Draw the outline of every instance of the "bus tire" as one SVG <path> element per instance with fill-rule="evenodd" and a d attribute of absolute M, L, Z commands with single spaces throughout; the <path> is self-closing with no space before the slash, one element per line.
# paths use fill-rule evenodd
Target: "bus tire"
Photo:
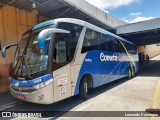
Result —
<path fill-rule="evenodd" d="M 132 77 L 132 78 L 135 77 L 135 68 L 133 66 Z"/>
<path fill-rule="evenodd" d="M 83 76 L 85 77 L 82 77 L 82 79 L 80 83 L 80 93 L 79 94 L 81 99 L 86 99 L 87 98 L 88 88 L 87 77 Z"/>
<path fill-rule="evenodd" d="M 130 80 L 132 77 L 132 72 L 131 68 L 129 68 L 128 73 L 128 79 Z"/>

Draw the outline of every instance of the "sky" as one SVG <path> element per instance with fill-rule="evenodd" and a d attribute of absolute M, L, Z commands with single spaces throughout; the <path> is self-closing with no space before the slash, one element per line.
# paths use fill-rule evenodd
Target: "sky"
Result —
<path fill-rule="evenodd" d="M 113 16 L 117 17 L 122 20 L 127 21 L 125 22 L 132 23 L 147 20 L 160 17 L 160 0 L 86 0 L 86 1 L 99 8 L 105 10 L 105 11 Z"/>

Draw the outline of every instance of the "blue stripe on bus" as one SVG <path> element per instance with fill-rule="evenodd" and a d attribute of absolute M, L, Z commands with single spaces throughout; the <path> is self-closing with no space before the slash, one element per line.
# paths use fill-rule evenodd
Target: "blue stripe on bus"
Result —
<path fill-rule="evenodd" d="M 11 81 L 11 85 L 13 85 L 19 87 L 31 87 L 40 83 L 45 82 L 53 78 L 53 75 L 51 74 L 47 74 L 49 75 L 45 75 L 41 77 L 31 80 L 16 80 L 12 78 Z"/>
<path fill-rule="evenodd" d="M 55 20 L 50 20 L 39 24 L 32 28 L 34 29 L 31 30 L 34 30 L 47 26 L 52 24 L 55 23 Z"/>
<path fill-rule="evenodd" d="M 83 64 L 81 66 L 80 71 L 78 76 L 76 85 L 74 93 L 75 95 L 79 93 L 79 87 L 81 79 L 82 78 L 84 74 L 88 74 L 92 75 L 94 88 L 112 81 L 115 80 L 122 78 L 128 75 L 128 70 L 130 66 L 130 63 L 126 54 L 114 53 L 115 52 L 98 51 L 91 51 L 89 52 L 88 52 L 84 59 Z M 106 54 L 105 55 L 112 56 L 114 55 L 118 57 L 118 60 L 116 61 L 103 61 L 103 63 L 100 59 L 100 54 L 102 53 Z M 137 71 L 136 62 L 133 61 L 134 64 L 133 65 L 136 69 Z M 132 55 L 131 56 L 132 58 Z"/>

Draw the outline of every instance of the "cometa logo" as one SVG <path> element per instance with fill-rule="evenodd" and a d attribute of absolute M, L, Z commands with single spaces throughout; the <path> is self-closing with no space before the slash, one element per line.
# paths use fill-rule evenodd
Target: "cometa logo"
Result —
<path fill-rule="evenodd" d="M 103 53 L 100 54 L 100 59 L 102 62 L 105 61 L 117 61 L 118 59 L 118 57 L 113 54 L 112 56 L 106 55 Z"/>

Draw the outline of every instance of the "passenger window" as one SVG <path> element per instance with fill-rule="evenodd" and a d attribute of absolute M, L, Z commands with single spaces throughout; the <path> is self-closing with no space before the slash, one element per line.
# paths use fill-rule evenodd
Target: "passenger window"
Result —
<path fill-rule="evenodd" d="M 98 37 L 99 41 L 99 47 L 100 49 L 98 50 L 103 50 L 107 51 L 106 41 L 107 41 L 104 36 L 103 34 L 99 33 L 99 39 Z"/>
<path fill-rule="evenodd" d="M 125 52 L 125 51 L 123 47 L 117 38 L 113 37 L 110 35 L 105 34 L 93 31 L 94 30 L 88 29 L 87 28 L 83 44 L 82 51 L 81 53 L 83 53 L 93 50 L 100 50 L 114 52 L 119 52 L 117 53 Z"/>
<path fill-rule="evenodd" d="M 119 47 L 119 52 L 122 53 L 126 53 L 126 52 L 123 45 L 122 46 L 123 41 L 122 44 L 120 41 L 118 45 Z"/>
<path fill-rule="evenodd" d="M 119 41 L 115 38 L 111 41 L 113 41 L 113 52 L 119 52 Z"/>
<path fill-rule="evenodd" d="M 104 43 L 102 45 L 102 47 L 103 45 L 102 50 L 108 51 L 112 51 L 110 52 L 115 51 L 116 47 L 114 41 L 113 42 L 114 38 L 108 35 L 103 34 L 101 38 L 102 41 L 103 39 Z"/>
<path fill-rule="evenodd" d="M 99 48 L 98 43 L 98 33 L 90 29 L 87 29 L 86 32 L 84 39 L 83 45 L 81 53 L 84 53 L 89 51 L 98 49 Z"/>
<path fill-rule="evenodd" d="M 137 54 L 137 47 L 134 45 L 127 43 L 125 43 L 125 45 L 129 53 L 133 54 Z"/>

